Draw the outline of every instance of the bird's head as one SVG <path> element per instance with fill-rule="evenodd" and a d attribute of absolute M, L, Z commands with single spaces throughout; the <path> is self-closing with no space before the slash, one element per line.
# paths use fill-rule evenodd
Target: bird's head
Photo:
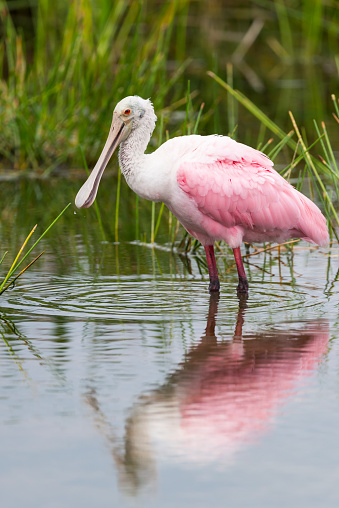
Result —
<path fill-rule="evenodd" d="M 121 100 L 116 106 L 113 112 L 113 117 L 108 137 L 98 161 L 84 185 L 81 188 L 76 196 L 75 203 L 78 208 L 87 207 L 91 206 L 95 199 L 102 174 L 115 150 L 119 144 L 125 141 L 130 135 L 132 131 L 142 126 L 150 133 L 153 131 L 156 119 L 151 101 L 143 99 L 137 96 L 130 96 Z"/>
<path fill-rule="evenodd" d="M 115 115 L 124 124 L 123 137 L 120 142 L 127 139 L 132 130 L 145 123 L 150 121 L 155 123 L 156 119 L 152 103 L 149 99 L 145 100 L 138 96 L 130 96 L 121 100 L 116 106 L 113 113 L 113 120 Z"/>

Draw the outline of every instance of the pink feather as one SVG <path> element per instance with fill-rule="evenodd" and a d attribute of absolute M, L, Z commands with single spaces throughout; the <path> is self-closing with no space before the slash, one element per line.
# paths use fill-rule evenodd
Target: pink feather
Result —
<path fill-rule="evenodd" d="M 307 198 L 294 188 L 273 169 L 273 164 L 266 156 L 247 146 L 242 156 L 230 154 L 222 158 L 218 150 L 220 143 L 217 137 L 216 153 L 212 154 L 210 146 L 208 156 L 204 155 L 204 162 L 194 160 L 199 156 L 200 149 L 195 150 L 191 160 L 183 160 L 177 171 L 177 181 L 179 186 L 195 203 L 201 214 L 201 225 L 203 230 L 204 218 L 207 216 L 221 226 L 212 228 L 218 237 L 212 238 L 211 230 L 205 231 L 205 235 L 213 240 L 222 239 L 229 243 L 228 228 L 238 227 L 243 230 L 242 241 L 262 242 L 266 235 L 269 241 L 283 241 L 290 238 L 299 237 L 320 245 L 325 245 L 328 241 L 328 233 L 325 219 L 318 208 Z M 246 146 L 234 142 L 239 147 Z M 207 227 L 211 228 L 210 220 Z M 222 235 L 222 226 L 225 231 Z M 230 245 L 234 248 L 239 245 Z"/>

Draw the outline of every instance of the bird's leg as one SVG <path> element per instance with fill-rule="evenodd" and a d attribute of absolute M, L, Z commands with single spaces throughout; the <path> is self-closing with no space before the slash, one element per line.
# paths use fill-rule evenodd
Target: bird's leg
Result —
<path fill-rule="evenodd" d="M 211 292 L 220 290 L 220 286 L 214 252 L 214 248 L 213 245 L 208 245 L 204 247 L 205 249 L 206 256 L 209 274 L 210 279 L 209 290 Z"/>
<path fill-rule="evenodd" d="M 248 282 L 244 268 L 241 254 L 240 247 L 238 247 L 233 249 L 233 251 L 236 263 L 238 274 L 239 279 L 239 283 L 237 289 L 238 293 L 247 293 L 248 291 Z"/>

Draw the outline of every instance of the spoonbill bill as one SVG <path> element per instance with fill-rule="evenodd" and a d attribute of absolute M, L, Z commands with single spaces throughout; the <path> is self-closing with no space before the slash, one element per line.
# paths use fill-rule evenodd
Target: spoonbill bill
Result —
<path fill-rule="evenodd" d="M 294 238 L 299 238 L 324 247 L 328 242 L 328 231 L 325 217 L 313 202 L 298 191 L 274 170 L 272 161 L 264 154 L 227 136 L 213 135 L 204 136 L 194 135 L 177 137 L 167 141 L 151 154 L 144 154 L 157 120 L 152 103 L 137 96 L 129 96 L 120 101 L 114 109 L 112 122 L 107 140 L 98 161 L 87 180 L 76 195 L 75 203 L 78 208 L 91 206 L 95 199 L 102 174 L 115 149 L 120 145 L 119 160 L 121 170 L 130 188 L 141 197 L 156 202 L 162 201 L 190 234 L 201 242 L 205 249 L 210 280 L 209 292 L 219 291 L 220 286 L 214 252 L 214 241 L 224 240 L 233 250 L 239 278 L 238 293 L 248 293 L 248 283 L 242 260 L 240 248 L 242 242 L 281 242 Z"/>

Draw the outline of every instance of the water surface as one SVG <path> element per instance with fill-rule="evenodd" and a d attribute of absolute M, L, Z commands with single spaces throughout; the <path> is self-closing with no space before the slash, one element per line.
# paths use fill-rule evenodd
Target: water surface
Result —
<path fill-rule="evenodd" d="M 155 248 L 129 241 L 123 234 L 118 244 L 99 238 L 95 215 L 71 213 L 44 241 L 45 254 L 1 300 L 0 342 L 1 504 L 7 508 L 28 507 L 184 506 L 247 507 L 337 507 L 339 502 L 338 415 L 338 248 L 315 249 L 302 242 L 291 252 L 269 252 L 248 258 L 250 293 L 248 300 L 236 298 L 236 272 L 231 256 L 218 255 L 222 286 L 220 298 L 209 296 L 207 271 L 194 255 L 185 259 L 165 248 Z M 1 239 L 5 248 L 12 247 L 13 235 L 3 226 Z M 17 223 L 16 233 L 19 241 L 21 226 Z"/>

